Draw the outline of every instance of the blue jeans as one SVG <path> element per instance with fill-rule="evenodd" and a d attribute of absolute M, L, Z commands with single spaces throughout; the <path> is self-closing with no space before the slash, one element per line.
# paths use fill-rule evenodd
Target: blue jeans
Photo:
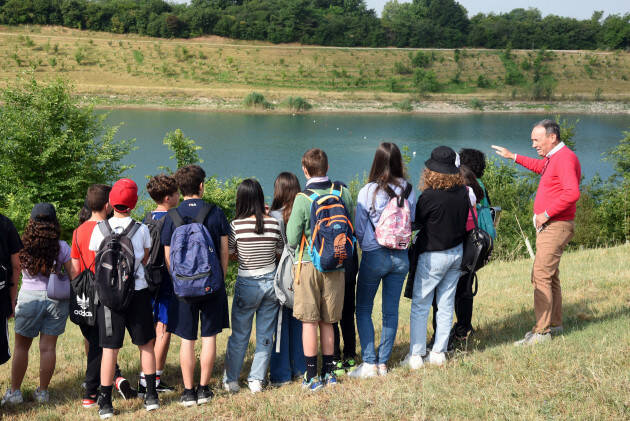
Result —
<path fill-rule="evenodd" d="M 292 309 L 282 306 L 282 317 L 280 337 L 276 334 L 276 341 L 280 339 L 280 353 L 276 352 L 276 345 L 274 342 L 274 350 L 271 357 L 270 368 L 270 381 L 273 383 L 281 383 L 289 381 L 298 376 L 302 376 L 306 369 L 306 365 L 303 352 L 302 337 L 302 322 L 293 317 Z"/>
<path fill-rule="evenodd" d="M 417 270 L 415 275 L 410 318 L 410 354 L 424 356 L 426 352 L 427 324 L 429 312 L 435 295 L 438 308 L 437 317 L 437 325 L 434 344 L 432 350 L 436 352 L 443 352 L 447 350 L 448 340 L 453 320 L 455 294 L 460 272 L 463 249 L 462 243 L 454 248 L 442 251 L 434 251 L 422 253 L 419 257 Z"/>
<path fill-rule="evenodd" d="M 232 333 L 228 341 L 225 364 L 225 372 L 224 381 L 231 382 L 238 380 L 250 339 L 253 318 L 256 314 L 256 348 L 248 379 L 264 381 L 273 348 L 273 338 L 275 331 L 279 305 L 276 298 L 273 283 L 275 271 L 261 276 L 249 277 L 238 276 L 236 281 L 232 309 Z"/>
<path fill-rule="evenodd" d="M 409 263 L 407 250 L 394 250 L 382 248 L 377 250 L 363 252 L 358 275 L 356 298 L 356 310 L 357 326 L 362 352 L 362 358 L 364 362 L 372 364 L 385 364 L 390 357 L 396 334 L 398 322 L 398 311 L 401 292 L 404 281 L 409 269 Z M 372 311 L 374 301 L 381 279 L 383 283 L 382 292 L 382 327 L 381 340 L 378 349 L 378 356 L 375 349 L 374 328 L 372 320 Z"/>

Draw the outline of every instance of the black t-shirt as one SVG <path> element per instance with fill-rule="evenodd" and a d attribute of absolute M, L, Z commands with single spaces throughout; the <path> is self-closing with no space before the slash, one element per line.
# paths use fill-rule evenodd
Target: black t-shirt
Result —
<path fill-rule="evenodd" d="M 465 186 L 459 186 L 448 190 L 441 190 L 425 189 L 418 199 L 416 207 L 415 227 L 422 230 L 419 239 L 422 251 L 440 251 L 447 250 L 456 246 L 464 241 L 466 233 L 466 226 L 469 210 L 467 190 Z"/>
<path fill-rule="evenodd" d="M 11 262 L 11 255 L 19 252 L 23 246 L 17 230 L 11 220 L 0 213 L 0 264 L 3 266 L 0 269 L 0 317 L 5 317 L 10 311 L 10 296 L 9 291 L 11 284 L 12 269 Z"/>
<path fill-rule="evenodd" d="M 214 206 L 205 219 L 204 224 L 208 230 L 213 241 L 218 254 L 219 260 L 221 253 L 221 237 L 230 235 L 230 226 L 222 210 L 218 206 Z M 184 201 L 178 206 L 177 211 L 183 219 L 196 217 L 202 206 L 209 206 L 206 202 L 201 199 L 189 199 Z M 175 228 L 174 224 L 170 216 L 166 214 L 164 224 L 161 235 L 161 241 L 163 245 L 170 246 L 171 238 Z"/>

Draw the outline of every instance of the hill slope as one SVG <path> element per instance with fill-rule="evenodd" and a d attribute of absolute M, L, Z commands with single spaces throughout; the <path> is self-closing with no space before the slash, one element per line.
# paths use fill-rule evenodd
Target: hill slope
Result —
<path fill-rule="evenodd" d="M 9 81 L 26 72 L 32 72 L 38 80 L 62 76 L 74 82 L 76 94 L 86 95 L 105 105 L 129 104 L 213 108 L 239 108 L 244 97 L 253 90 L 261 92 L 271 101 L 278 103 L 290 96 L 302 96 L 322 110 L 346 109 L 397 110 L 393 103 L 420 102 L 414 109 L 431 108 L 430 102 L 447 101 L 465 108 L 506 110 L 516 103 L 546 98 L 548 93 L 534 86 L 534 80 L 547 73 L 557 81 L 552 93 L 553 99 L 571 103 L 573 108 L 581 109 L 584 101 L 630 101 L 630 52 L 557 51 L 546 53 L 543 61 L 537 62 L 537 51 L 513 51 L 507 62 L 501 50 L 422 50 L 425 57 L 417 59 L 417 50 L 386 48 L 381 49 L 320 47 L 237 42 L 216 37 L 186 40 L 171 40 L 74 30 L 68 28 L 31 26 L 15 27 L 0 26 L 0 79 Z M 621 103 L 612 108 L 627 111 L 628 104 Z M 528 109 L 532 106 L 522 105 L 515 108 Z M 405 104 L 397 108 L 407 110 Z"/>

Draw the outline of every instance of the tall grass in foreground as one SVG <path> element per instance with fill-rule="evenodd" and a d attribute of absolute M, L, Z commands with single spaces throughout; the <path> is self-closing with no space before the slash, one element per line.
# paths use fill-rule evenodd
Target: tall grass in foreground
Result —
<path fill-rule="evenodd" d="M 531 261 L 494 262 L 480 272 L 480 289 L 475 301 L 473 324 L 476 331 L 466 350 L 456 353 L 445 368 L 425 368 L 415 372 L 396 367 L 407 352 L 409 341 L 409 299 L 401 298 L 399 330 L 390 364 L 393 369 L 387 377 L 364 380 L 341 379 L 337 388 L 314 394 L 303 392 L 297 383 L 254 396 L 245 389 L 235 396 L 216 389 L 216 397 L 209 405 L 186 409 L 177 404 L 181 387 L 178 357 L 179 340 L 174 338 L 168 358 L 165 380 L 179 386 L 177 393 L 162 396 L 163 408 L 151 414 L 145 413 L 140 400 L 114 402 L 120 420 L 159 419 L 223 419 L 246 418 L 250 420 L 287 419 L 480 419 L 628 419 L 630 415 L 630 271 L 628 264 L 630 245 L 611 248 L 586 250 L 565 254 L 560 267 L 564 299 L 565 334 L 550 343 L 531 348 L 515 348 L 511 344 L 534 324 L 530 279 Z M 80 405 L 85 360 L 81 335 L 77 327 L 68 322 L 66 333 L 60 337 L 56 371 L 51 384 L 51 404 L 42 406 L 32 402 L 32 392 L 37 386 L 37 339 L 33 343 L 30 365 L 23 387 L 28 403 L 13 409 L 0 409 L 7 419 L 17 420 L 98 419 L 96 410 L 83 410 Z M 123 371 L 134 381 L 138 371 L 138 352 L 127 337 L 119 358 Z M 218 355 L 213 381 L 216 386 L 220 381 L 229 331 L 224 331 L 218 338 Z M 10 363 L 0 367 L 0 385 L 3 391 L 9 386 Z M 380 295 L 373 308 L 377 339 L 380 334 Z M 253 345 L 249 346 L 245 370 L 249 368 L 253 354 Z"/>

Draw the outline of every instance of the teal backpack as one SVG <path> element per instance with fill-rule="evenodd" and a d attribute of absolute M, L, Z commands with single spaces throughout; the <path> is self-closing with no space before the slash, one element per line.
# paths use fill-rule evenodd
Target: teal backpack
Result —
<path fill-rule="evenodd" d="M 493 220 L 491 211 L 490 207 L 491 207 L 487 191 L 481 180 L 477 179 L 478 183 L 482 188 L 484 192 L 484 196 L 482 200 L 477 203 L 478 224 L 480 228 L 486 232 L 495 240 L 497 235 Z"/>

